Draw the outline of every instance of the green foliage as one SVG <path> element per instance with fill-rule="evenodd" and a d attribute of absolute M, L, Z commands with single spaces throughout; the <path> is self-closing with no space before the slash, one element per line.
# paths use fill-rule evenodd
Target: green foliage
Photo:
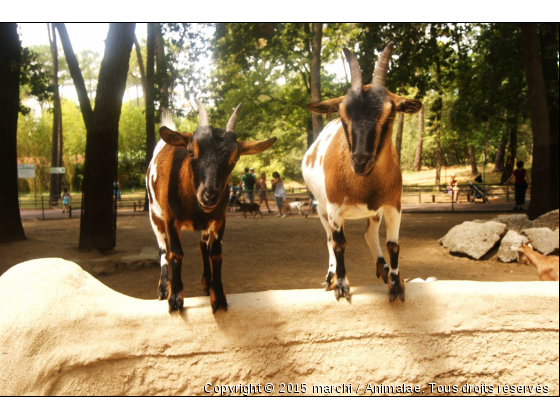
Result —
<path fill-rule="evenodd" d="M 22 48 L 20 68 L 20 86 L 22 87 L 23 99 L 30 96 L 34 97 L 40 102 L 45 102 L 51 100 L 54 91 L 54 87 L 51 83 L 51 75 L 44 63 L 39 58 L 39 54 L 28 47 Z M 20 102 L 20 112 L 24 115 L 29 113 L 31 109 L 25 106 Z"/>

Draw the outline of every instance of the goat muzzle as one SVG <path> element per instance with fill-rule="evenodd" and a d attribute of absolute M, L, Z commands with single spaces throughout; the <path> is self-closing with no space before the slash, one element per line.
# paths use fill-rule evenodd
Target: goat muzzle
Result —
<path fill-rule="evenodd" d="M 357 175 L 362 176 L 366 176 L 370 174 L 372 170 L 375 163 L 375 159 L 374 159 L 368 154 L 351 154 L 351 168 Z"/>

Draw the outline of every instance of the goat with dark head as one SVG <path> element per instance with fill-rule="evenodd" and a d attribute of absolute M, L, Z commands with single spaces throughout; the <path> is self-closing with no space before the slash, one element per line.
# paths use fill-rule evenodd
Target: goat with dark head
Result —
<path fill-rule="evenodd" d="M 235 130 L 241 104 L 235 109 L 228 122 L 225 130 L 215 128 L 210 125 L 207 111 L 199 101 L 195 100 L 199 113 L 199 125 L 194 133 L 176 132 L 169 113 L 163 113 L 160 133 L 162 140 L 158 144 L 147 172 L 146 183 L 149 198 L 151 223 L 158 242 L 160 253 L 161 275 L 158 288 L 158 299 L 168 299 L 170 310 L 183 310 L 183 284 L 181 278 L 183 254 L 180 238 L 181 229 L 202 231 L 200 247 L 203 263 L 203 290 L 210 298 L 213 311 L 222 308 L 227 311 L 227 302 L 221 279 L 222 245 L 229 195 L 228 188 L 230 175 L 241 155 L 260 153 L 270 147 L 277 138 L 261 141 L 238 141 Z M 171 280 L 168 274 L 168 265 L 171 265 Z"/>
<path fill-rule="evenodd" d="M 321 133 L 305 155 L 302 165 L 304 179 L 318 201 L 318 212 L 327 233 L 330 262 L 326 280 L 327 290 L 334 290 L 337 298 L 350 296 L 344 261 L 346 242 L 344 235 L 344 219 L 368 218 L 366 240 L 373 254 L 377 258 L 376 269 L 377 277 L 382 276 L 389 289 L 390 302 L 398 297 L 404 302 L 404 284 L 398 268 L 399 248 L 398 241 L 401 217 L 402 178 L 399 161 L 391 139 L 394 118 L 397 112 L 416 113 L 422 108 L 421 101 L 407 99 L 392 93 L 385 86 L 389 62 L 393 47 L 391 42 L 382 53 L 374 72 L 371 85 L 363 85 L 361 70 L 356 57 L 347 49 L 343 50 L 351 70 L 351 85 L 346 95 L 334 99 L 308 104 L 308 108 L 315 113 L 327 114 L 338 113 L 340 118 L 329 123 Z M 378 232 L 380 220 L 384 215 L 387 228 L 387 247 L 390 258 L 390 269 L 386 264 L 379 243 Z"/>

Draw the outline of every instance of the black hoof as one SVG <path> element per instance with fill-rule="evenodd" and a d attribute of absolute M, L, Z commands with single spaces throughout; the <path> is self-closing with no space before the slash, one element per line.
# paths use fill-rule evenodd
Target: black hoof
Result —
<path fill-rule="evenodd" d="M 167 282 L 165 283 L 160 283 L 159 287 L 157 292 L 158 300 L 167 300 L 169 295 L 169 292 Z"/>
<path fill-rule="evenodd" d="M 339 300 L 342 298 L 350 299 L 350 288 L 348 280 L 346 278 L 342 279 L 337 279 L 336 287 L 334 289 L 335 299 Z"/>
<path fill-rule="evenodd" d="M 388 284 L 389 270 L 388 266 L 383 258 L 379 258 L 376 263 L 376 274 L 377 278 L 382 277 L 383 280 L 385 284 Z"/>
<path fill-rule="evenodd" d="M 401 302 L 405 302 L 405 296 L 404 283 L 399 275 L 391 274 L 391 283 L 389 289 L 389 302 L 391 303 L 395 301 L 398 296 Z"/>
<path fill-rule="evenodd" d="M 325 291 L 328 291 L 333 290 L 334 286 L 333 277 L 334 277 L 334 273 L 332 272 L 328 272 L 326 276 L 325 281 L 323 284 L 325 287 Z"/>
<path fill-rule="evenodd" d="M 222 298 L 216 298 L 214 302 L 211 305 L 213 314 L 215 314 L 220 308 L 227 312 L 228 308 L 228 304 L 225 296 L 220 297 Z"/>
<path fill-rule="evenodd" d="M 172 293 L 168 301 L 169 305 L 169 311 L 175 311 L 182 312 L 183 308 L 184 301 L 183 300 L 182 292 L 177 292 L 179 293 Z"/>

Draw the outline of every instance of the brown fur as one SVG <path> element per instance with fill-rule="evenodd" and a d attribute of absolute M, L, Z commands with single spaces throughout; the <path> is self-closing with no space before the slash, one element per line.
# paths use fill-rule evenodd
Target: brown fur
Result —
<path fill-rule="evenodd" d="M 518 259 L 519 263 L 528 265 L 530 263 L 537 268 L 538 274 L 541 281 L 559 281 L 559 257 L 552 255 L 546 256 L 541 254 L 532 248 L 531 246 L 526 245 L 518 248 L 512 247 L 518 254 Z"/>
<path fill-rule="evenodd" d="M 189 160 L 186 156 L 184 149 L 165 145 L 158 154 L 155 162 L 157 166 L 157 177 L 153 184 L 154 188 L 155 199 L 160 205 L 165 216 L 174 220 L 182 227 L 188 230 L 207 230 L 211 221 L 224 218 L 227 209 L 228 197 L 227 187 L 222 191 L 220 203 L 210 212 L 203 211 L 198 204 L 197 197 L 197 192 L 194 187 L 193 173 Z M 160 224 L 156 224 L 159 230 Z"/>
<path fill-rule="evenodd" d="M 325 154 L 323 169 L 324 168 L 327 197 L 330 203 L 352 205 L 367 204 L 369 209 L 376 210 L 385 205 L 394 206 L 399 212 L 401 207 L 402 177 L 397 155 L 390 139 L 392 130 L 388 130 L 387 135 L 389 141 L 385 141 L 384 150 L 379 154 L 378 161 L 370 175 L 366 176 L 358 176 L 351 170 L 350 157 L 344 131 L 342 127 L 336 133 Z"/>
<path fill-rule="evenodd" d="M 306 166 L 313 168 L 317 155 L 319 147 L 320 141 L 317 141 L 313 147 L 312 153 L 308 155 L 306 161 Z"/>

